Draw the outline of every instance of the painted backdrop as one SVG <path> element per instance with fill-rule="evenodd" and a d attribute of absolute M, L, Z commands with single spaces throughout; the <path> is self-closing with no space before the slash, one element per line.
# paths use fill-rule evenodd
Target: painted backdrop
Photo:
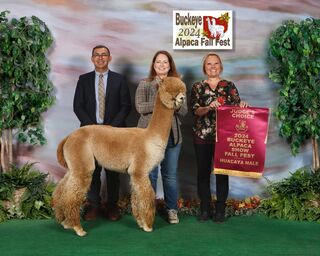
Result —
<path fill-rule="evenodd" d="M 48 144 L 42 147 L 19 147 L 18 158 L 20 162 L 38 162 L 38 166 L 42 171 L 49 172 L 53 180 L 59 180 L 64 174 L 65 170 L 59 167 L 55 156 L 58 142 L 72 131 L 80 127 L 72 109 L 73 94 L 80 74 L 93 70 L 90 58 L 92 47 L 98 44 L 104 44 L 110 47 L 113 58 L 110 69 L 125 74 L 129 82 L 132 100 L 139 80 L 147 76 L 151 60 L 156 51 L 162 49 L 171 52 L 189 90 L 194 82 L 202 79 L 201 62 L 207 51 L 195 50 L 191 51 L 179 50 L 172 51 L 172 10 L 233 10 L 234 20 L 234 50 L 218 51 L 224 63 L 223 77 L 234 81 L 238 88 L 242 99 L 248 101 L 252 106 L 274 108 L 277 102 L 277 86 L 270 81 L 267 76 L 268 69 L 265 63 L 265 50 L 269 34 L 281 24 L 283 20 L 292 19 L 297 21 L 310 17 L 320 17 L 320 4 L 318 0 L 299 1 L 295 0 L 286 0 L 278 2 L 265 0 L 257 1 L 244 0 L 240 1 L 190 1 L 180 1 L 176 0 L 158 1 L 127 0 L 121 1 L 98 0 L 0 0 L 0 11 L 10 10 L 10 17 L 37 16 L 46 23 L 54 36 L 55 42 L 48 55 L 52 69 L 50 76 L 56 89 L 57 102 L 43 117 Z M 277 180 L 287 176 L 297 168 L 312 163 L 311 146 L 305 146 L 297 157 L 291 157 L 289 146 L 278 135 L 278 123 L 271 117 L 264 178 L 257 180 L 232 177 L 230 183 L 230 197 L 239 198 L 257 194 L 263 196 L 267 180 Z M 183 135 L 184 139 L 179 168 L 180 195 L 187 198 L 196 198 L 196 170 L 191 133 L 192 117 L 189 113 L 183 121 Z M 138 116 L 133 108 L 128 119 L 129 126 L 136 126 Z M 123 186 L 123 193 L 127 193 L 128 178 L 124 174 L 122 178 Z M 215 180 L 212 179 L 212 191 L 215 191 Z M 157 195 L 161 197 L 161 192 Z"/>

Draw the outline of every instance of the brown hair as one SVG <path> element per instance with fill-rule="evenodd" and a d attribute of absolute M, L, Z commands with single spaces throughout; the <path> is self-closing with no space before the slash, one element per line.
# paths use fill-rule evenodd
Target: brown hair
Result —
<path fill-rule="evenodd" d="M 211 52 L 210 52 L 204 56 L 202 63 L 202 69 L 204 74 L 207 75 L 205 69 L 205 63 L 207 59 L 209 56 L 213 56 L 217 57 L 220 63 L 221 71 L 222 73 L 223 69 L 223 65 L 220 57 L 218 54 Z"/>
<path fill-rule="evenodd" d="M 92 50 L 92 57 L 93 55 L 95 50 L 99 48 L 103 48 L 107 50 L 109 55 L 111 54 L 109 48 L 104 45 L 99 45 L 95 46 Z"/>
<path fill-rule="evenodd" d="M 161 50 L 156 52 L 152 60 L 152 62 L 150 66 L 150 70 L 148 78 L 151 82 L 157 75 L 153 67 L 156 59 L 159 54 L 163 54 L 166 55 L 169 61 L 170 66 L 170 70 L 168 72 L 168 77 L 180 77 L 180 76 L 177 71 L 176 68 L 174 61 L 172 57 L 169 52 L 168 52 L 164 50 Z"/>

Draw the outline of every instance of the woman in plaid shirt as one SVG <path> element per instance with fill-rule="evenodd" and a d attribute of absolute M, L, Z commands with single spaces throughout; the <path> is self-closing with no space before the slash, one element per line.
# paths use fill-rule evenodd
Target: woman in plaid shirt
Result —
<path fill-rule="evenodd" d="M 223 66 L 220 57 L 214 53 L 209 53 L 204 57 L 203 66 L 203 73 L 208 77 L 204 80 L 196 83 L 192 86 L 190 103 L 192 112 L 194 116 L 194 123 L 193 127 L 194 137 L 194 146 L 196 155 L 198 172 L 197 177 L 197 185 L 198 195 L 200 199 L 200 212 L 199 221 L 207 221 L 211 214 L 211 200 L 210 179 L 213 163 L 214 147 L 216 127 L 216 108 L 223 105 L 236 105 L 242 107 L 249 106 L 246 102 L 240 100 L 239 94 L 237 89 L 233 82 L 222 79 L 219 74 L 223 71 Z M 213 220 L 217 222 L 224 222 L 225 210 L 225 203 L 228 197 L 229 185 L 229 180 L 227 175 L 216 175 L 216 189 L 217 201 L 215 206 L 216 212 Z"/>
<path fill-rule="evenodd" d="M 165 156 L 160 165 L 163 185 L 164 197 L 169 223 L 174 224 L 179 223 L 179 219 L 177 215 L 177 204 L 178 194 L 177 177 L 178 161 L 181 148 L 182 139 L 180 127 L 181 123 L 179 119 L 187 113 L 187 103 L 185 101 L 181 108 L 175 112 L 172 122 L 172 127 L 165 152 Z M 135 104 L 137 111 L 140 115 L 138 123 L 138 127 L 143 128 L 147 127 L 151 117 L 155 103 L 155 98 L 162 79 L 168 76 L 171 77 L 180 77 L 178 73 L 172 56 L 166 51 L 160 50 L 153 57 L 148 78 L 141 81 L 138 86 L 135 97 Z M 158 166 L 151 171 L 150 176 L 151 183 L 155 192 L 156 191 L 159 168 Z"/>

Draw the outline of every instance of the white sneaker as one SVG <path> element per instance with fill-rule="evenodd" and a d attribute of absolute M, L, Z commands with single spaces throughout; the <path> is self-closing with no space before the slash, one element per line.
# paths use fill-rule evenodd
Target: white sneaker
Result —
<path fill-rule="evenodd" d="M 177 210 L 173 209 L 169 209 L 168 212 L 168 222 L 171 224 L 175 224 L 179 223 L 179 219 L 177 214 Z"/>

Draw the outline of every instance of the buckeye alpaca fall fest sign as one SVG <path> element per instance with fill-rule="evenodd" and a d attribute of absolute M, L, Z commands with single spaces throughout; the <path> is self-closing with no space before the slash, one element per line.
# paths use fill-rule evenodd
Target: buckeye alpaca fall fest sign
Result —
<path fill-rule="evenodd" d="M 233 47 L 233 16 L 231 10 L 207 11 L 186 11 L 178 10 L 173 12 L 173 49 L 205 49 L 209 50 L 216 49 L 231 50 Z"/>

